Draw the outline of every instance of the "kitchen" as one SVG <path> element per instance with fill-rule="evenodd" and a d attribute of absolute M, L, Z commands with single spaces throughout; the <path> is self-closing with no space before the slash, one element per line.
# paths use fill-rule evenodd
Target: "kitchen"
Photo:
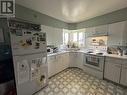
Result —
<path fill-rule="evenodd" d="M 102 1 L 94 0 L 93 2 L 88 0 L 62 0 L 60 1 L 54 0 L 51 1 L 47 0 L 31 1 L 21 0 L 16 0 L 15 9 L 15 18 L 0 18 L 0 54 L 1 71 L 0 75 L 5 77 L 0 79 L 0 95 L 127 95 L 127 1 L 123 0 L 118 0 Z M 8 69 L 8 72 L 3 70 Z"/>

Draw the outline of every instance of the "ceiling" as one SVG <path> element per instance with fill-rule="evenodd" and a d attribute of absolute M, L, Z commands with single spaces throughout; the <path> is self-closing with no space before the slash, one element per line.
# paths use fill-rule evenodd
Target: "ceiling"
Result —
<path fill-rule="evenodd" d="M 114 11 L 127 7 L 127 0 L 16 0 L 16 3 L 23 6 L 34 10 L 47 15 L 55 18 L 68 23 L 74 23 L 83 21 L 91 18 L 105 14 Z"/>

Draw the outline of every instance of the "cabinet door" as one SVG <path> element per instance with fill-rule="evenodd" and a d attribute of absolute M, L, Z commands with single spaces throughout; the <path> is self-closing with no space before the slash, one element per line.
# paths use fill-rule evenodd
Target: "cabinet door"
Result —
<path fill-rule="evenodd" d="M 73 52 L 69 54 L 70 61 L 68 62 L 70 63 L 69 66 L 71 67 L 75 67 L 82 68 L 83 66 L 83 53 Z"/>
<path fill-rule="evenodd" d="M 108 30 L 108 25 L 103 25 L 95 27 L 95 31 L 103 32 L 107 32 Z"/>
<path fill-rule="evenodd" d="M 109 28 L 108 39 L 108 45 L 122 45 L 123 41 L 122 42 L 123 38 L 123 33 L 125 30 L 125 22 L 119 22 L 117 23 L 109 24 Z"/>
<path fill-rule="evenodd" d="M 90 28 L 86 28 L 86 32 L 85 35 L 86 37 L 90 37 L 94 35 L 95 33 L 95 27 L 88 27 Z"/>
<path fill-rule="evenodd" d="M 114 82 L 119 83 L 120 79 L 120 75 L 121 65 L 120 63 L 114 63 L 116 62 L 114 58 L 113 60 L 106 60 L 105 65 L 105 67 L 104 78 L 108 79 Z"/>
<path fill-rule="evenodd" d="M 68 59 L 69 55 L 70 54 L 66 53 L 64 54 L 60 54 L 56 56 L 57 58 L 55 59 L 57 59 L 56 63 L 55 74 L 59 73 L 60 72 L 69 67 L 69 57 Z"/>
<path fill-rule="evenodd" d="M 103 25 L 95 27 L 95 35 L 100 36 L 107 35 L 108 33 L 108 25 Z"/>
<path fill-rule="evenodd" d="M 124 25 L 125 29 L 124 27 L 123 38 L 123 46 L 127 46 L 127 21 L 124 21 L 125 24 Z"/>
<path fill-rule="evenodd" d="M 49 56 L 47 60 L 48 66 L 48 77 L 50 77 L 54 75 L 55 75 L 56 71 L 56 56 Z"/>
<path fill-rule="evenodd" d="M 120 83 L 121 84 L 125 86 L 127 86 L 127 65 L 122 65 L 121 80 Z"/>
<path fill-rule="evenodd" d="M 47 44 L 52 45 L 58 45 L 62 44 L 63 40 L 63 29 L 56 28 L 42 25 L 42 28 L 43 32 L 47 32 L 46 33 L 47 38 L 46 36 L 47 39 Z"/>
<path fill-rule="evenodd" d="M 82 70 L 83 64 L 83 53 L 77 53 L 77 62 L 76 60 L 77 64 L 76 62 L 78 68 L 81 68 Z"/>
<path fill-rule="evenodd" d="M 69 54 L 70 62 L 69 67 L 77 67 L 77 53 L 76 52 L 72 52 L 70 53 Z"/>
<path fill-rule="evenodd" d="M 55 28 L 54 31 L 53 30 L 55 37 L 54 35 L 55 43 L 54 41 L 55 44 L 53 45 L 59 45 L 63 44 L 63 30 L 58 28 Z"/>
<path fill-rule="evenodd" d="M 57 57 L 56 60 L 57 58 L 56 65 L 56 69 L 55 67 L 56 71 L 55 74 L 56 72 L 56 74 L 63 70 L 62 68 L 63 68 L 62 64 L 63 66 L 62 61 L 62 55 L 60 54 L 55 56 Z"/>
<path fill-rule="evenodd" d="M 69 53 L 66 53 L 62 54 L 62 60 L 63 70 L 69 67 Z"/>

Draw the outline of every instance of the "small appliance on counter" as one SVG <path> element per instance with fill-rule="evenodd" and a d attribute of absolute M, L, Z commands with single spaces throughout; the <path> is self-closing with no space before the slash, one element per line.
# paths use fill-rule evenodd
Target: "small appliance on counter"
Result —
<path fill-rule="evenodd" d="M 49 54 L 58 52 L 58 47 L 57 47 L 53 45 L 47 45 L 47 53 Z"/>
<path fill-rule="evenodd" d="M 49 47 L 47 47 L 47 53 L 49 54 L 53 53 L 53 49 Z"/>
<path fill-rule="evenodd" d="M 13 59 L 14 68 L 16 85 L 17 93 L 17 95 L 32 95 L 38 91 L 40 90 L 47 85 L 48 79 L 48 74 L 47 59 L 46 38 L 46 34 L 42 32 L 41 31 L 41 26 L 37 24 L 33 24 L 25 22 L 14 20 L 9 20 L 9 27 L 11 39 L 11 44 Z"/>

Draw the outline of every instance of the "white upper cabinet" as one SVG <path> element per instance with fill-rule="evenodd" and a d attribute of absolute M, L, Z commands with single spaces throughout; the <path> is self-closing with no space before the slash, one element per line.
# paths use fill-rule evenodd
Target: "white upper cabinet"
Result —
<path fill-rule="evenodd" d="M 124 46 L 127 46 L 127 21 L 124 21 L 124 25 L 123 38 L 123 42 L 122 42 Z"/>
<path fill-rule="evenodd" d="M 86 28 L 86 37 L 91 37 L 104 36 L 108 34 L 108 25 L 100 25 L 102 26 L 90 27 L 91 28 Z"/>
<path fill-rule="evenodd" d="M 41 28 L 42 26 L 42 31 L 45 32 L 46 32 L 46 38 L 47 36 L 46 40 L 47 38 L 47 44 L 50 45 L 58 45 L 63 44 L 63 29 L 56 28 L 42 25 Z"/>
<path fill-rule="evenodd" d="M 124 22 L 112 23 L 114 24 L 109 24 L 109 28 L 108 39 L 108 43 L 109 47 L 111 45 L 119 45 L 120 46 L 127 45 L 127 30 L 126 32 L 127 28 L 127 21 L 122 21 Z"/>
<path fill-rule="evenodd" d="M 94 35 L 95 31 L 95 27 L 88 27 L 90 28 L 86 28 L 86 34 L 85 32 L 86 37 L 90 37 Z"/>
<path fill-rule="evenodd" d="M 108 29 L 109 25 L 102 25 L 100 26 L 95 27 L 95 36 L 104 36 L 108 35 L 108 33 L 109 27 Z"/>

